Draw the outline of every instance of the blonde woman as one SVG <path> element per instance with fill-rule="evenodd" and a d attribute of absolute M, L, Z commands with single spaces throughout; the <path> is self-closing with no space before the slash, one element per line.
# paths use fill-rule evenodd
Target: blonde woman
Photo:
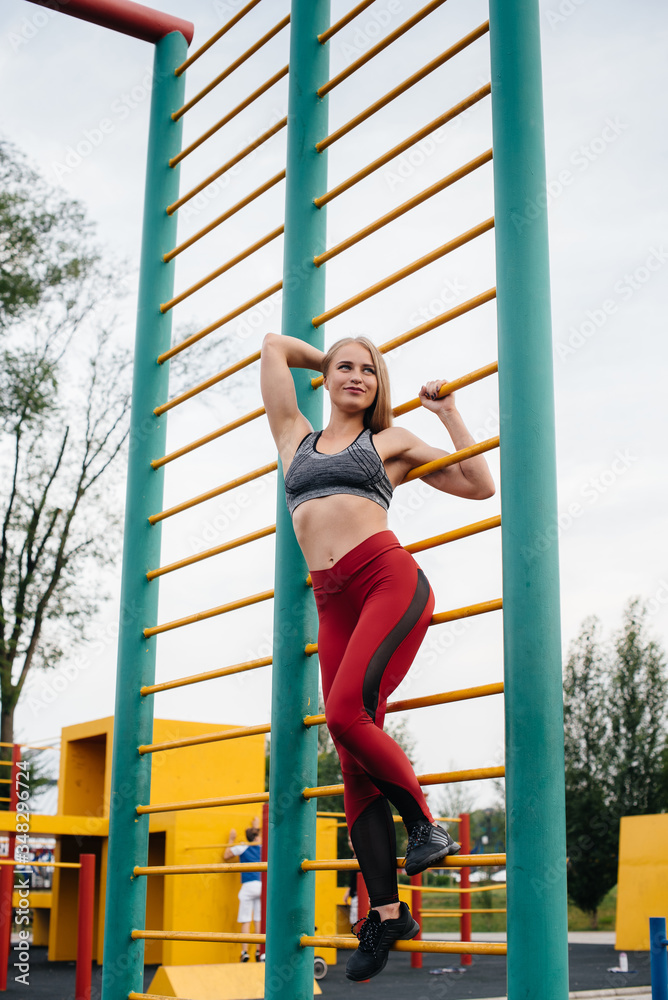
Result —
<path fill-rule="evenodd" d="M 318 646 L 327 723 L 341 761 L 347 826 L 369 894 L 371 909 L 358 934 L 360 944 L 348 962 L 346 975 L 354 981 L 367 980 L 384 969 L 392 941 L 413 938 L 419 929 L 406 904 L 398 902 L 395 830 L 389 803 L 397 807 L 408 832 L 406 871 L 414 875 L 460 849 L 445 830 L 435 823 L 407 756 L 383 729 L 387 699 L 405 677 L 426 632 L 435 605 L 431 588 L 420 567 L 387 527 L 387 513 L 393 491 L 412 469 L 448 454 L 392 422 L 388 372 L 383 357 L 371 341 L 362 337 L 340 339 L 325 353 L 296 338 L 268 334 L 263 343 L 261 358 L 261 393 L 284 471 L 286 498 L 297 539 L 310 571 L 319 619 Z M 472 499 L 492 497 L 495 487 L 484 456 L 476 456 L 425 476 L 424 480 L 439 491 Z M 332 408 L 326 428 L 316 432 L 298 408 L 291 367 L 322 372 Z M 457 451 L 474 442 L 455 405 L 454 394 L 439 396 L 445 380 L 432 380 L 420 388 L 420 403 L 441 421 Z"/>

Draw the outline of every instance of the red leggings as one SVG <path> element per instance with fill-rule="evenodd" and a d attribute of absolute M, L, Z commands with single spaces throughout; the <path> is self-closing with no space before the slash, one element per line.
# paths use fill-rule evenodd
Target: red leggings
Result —
<path fill-rule="evenodd" d="M 331 569 L 311 572 L 319 619 L 318 645 L 327 723 L 340 759 L 344 782 L 344 802 L 349 831 L 373 906 L 396 901 L 396 843 L 388 800 L 397 808 L 409 831 L 418 821 L 433 819 L 407 755 L 383 729 L 387 699 L 406 675 L 421 644 L 433 612 L 434 600 L 430 585 L 411 555 L 402 548 L 393 532 L 385 531 L 372 535 L 342 557 Z"/>

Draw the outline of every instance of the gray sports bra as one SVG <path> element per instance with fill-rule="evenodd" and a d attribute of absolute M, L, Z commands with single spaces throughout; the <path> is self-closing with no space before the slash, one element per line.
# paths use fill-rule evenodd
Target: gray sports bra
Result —
<path fill-rule="evenodd" d="M 298 505 L 308 500 L 338 494 L 351 494 L 372 500 L 388 510 L 393 490 L 382 461 L 373 443 L 371 430 L 367 428 L 343 451 L 333 454 L 324 454 L 317 451 L 316 446 L 322 432 L 311 432 L 303 438 L 298 447 L 285 477 L 286 502 L 291 516 Z"/>

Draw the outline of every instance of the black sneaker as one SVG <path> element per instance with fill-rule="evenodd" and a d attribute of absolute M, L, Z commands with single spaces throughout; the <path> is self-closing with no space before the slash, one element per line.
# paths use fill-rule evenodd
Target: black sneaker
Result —
<path fill-rule="evenodd" d="M 450 855 L 458 853 L 461 848 L 459 843 L 453 840 L 445 829 L 440 826 L 435 826 L 425 821 L 416 825 L 408 839 L 405 866 L 406 874 L 410 876 L 420 873 L 432 865 Z"/>
<path fill-rule="evenodd" d="M 359 931 L 353 929 L 360 943 L 356 951 L 351 955 L 346 967 L 346 978 L 358 982 L 368 980 L 381 972 L 387 963 L 389 950 L 394 941 L 412 939 L 419 931 L 419 924 L 414 920 L 406 903 L 401 901 L 399 917 L 382 921 L 377 910 L 371 909 L 367 917 L 357 922 L 362 925 Z"/>

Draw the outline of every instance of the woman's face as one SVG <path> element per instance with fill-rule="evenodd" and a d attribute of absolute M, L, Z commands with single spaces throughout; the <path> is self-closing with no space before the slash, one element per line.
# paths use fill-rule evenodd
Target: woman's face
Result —
<path fill-rule="evenodd" d="M 350 342 L 339 349 L 332 360 L 324 384 L 329 392 L 332 403 L 347 412 L 357 412 L 365 410 L 373 404 L 377 394 L 378 384 L 375 366 L 369 350 L 360 343 Z"/>

